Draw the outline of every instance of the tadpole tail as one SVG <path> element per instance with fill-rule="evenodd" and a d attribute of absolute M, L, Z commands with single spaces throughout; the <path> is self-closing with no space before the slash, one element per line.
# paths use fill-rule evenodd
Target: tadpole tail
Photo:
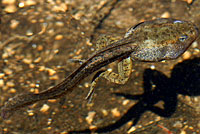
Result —
<path fill-rule="evenodd" d="M 80 82 L 80 79 L 73 77 L 75 74 L 78 75 L 76 72 L 78 71 L 76 70 L 75 72 L 70 75 L 70 76 L 65 79 L 60 83 L 57 85 L 46 90 L 42 91 L 39 93 L 31 93 L 19 94 L 15 96 L 14 97 L 9 99 L 1 109 L 1 117 L 4 119 L 6 119 L 10 117 L 14 111 L 15 111 L 21 108 L 35 103 L 41 100 L 44 100 L 57 98 L 67 93 L 68 92 L 72 91 L 73 87 L 78 83 L 76 82 Z M 69 80 L 73 81 L 73 84 L 70 84 Z M 84 77 L 83 74 L 82 77 Z M 74 78 L 76 79 L 73 79 Z"/>
<path fill-rule="evenodd" d="M 72 91 L 74 87 L 75 86 L 83 79 L 95 71 L 108 64 L 119 59 L 120 58 L 125 58 L 129 56 L 132 52 L 133 51 L 130 47 L 124 46 L 130 41 L 128 40 L 124 40 L 122 41 L 117 43 L 117 45 L 114 43 L 98 52 L 92 56 L 76 70 L 72 73 L 60 83 L 57 85 L 53 87 L 36 94 L 30 93 L 17 95 L 12 98 L 9 99 L 1 109 L 1 117 L 5 119 L 11 116 L 13 112 L 20 108 L 27 106 L 41 100 L 45 100 L 55 98 L 57 98 L 67 93 Z M 106 55 L 103 54 L 106 52 Z M 103 57 L 102 59 L 102 55 L 104 55 Z"/>
<path fill-rule="evenodd" d="M 36 94 L 26 93 L 28 94 L 21 94 L 17 95 L 12 98 L 9 99 L 1 109 L 1 117 L 4 119 L 6 119 L 10 117 L 13 113 L 15 111 L 20 108 L 34 103 L 38 101 L 38 98 Z"/>
<path fill-rule="evenodd" d="M 6 119 L 10 117 L 13 113 L 15 111 L 21 108 L 35 103 L 41 100 L 45 100 L 49 99 L 58 98 L 58 97 L 63 95 L 67 93 L 67 91 L 71 91 L 72 88 L 66 88 L 66 91 L 64 88 L 66 87 L 62 87 L 62 86 L 65 81 L 64 79 L 64 81 L 57 85 L 49 89 L 48 89 L 36 94 L 32 93 L 19 94 L 15 96 L 14 97 L 9 99 L 1 109 L 1 117 L 4 119 Z"/>

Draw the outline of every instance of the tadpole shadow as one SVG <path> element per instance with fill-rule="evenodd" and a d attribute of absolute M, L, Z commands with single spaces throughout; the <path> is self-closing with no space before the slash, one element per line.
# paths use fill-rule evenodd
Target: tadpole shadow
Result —
<path fill-rule="evenodd" d="M 122 126 L 128 122 L 132 120 L 133 122 L 133 126 L 136 125 L 140 118 L 143 113 L 147 111 L 151 111 L 160 116 L 165 117 L 169 117 L 176 111 L 177 103 L 177 95 L 179 94 L 192 96 L 196 96 L 200 95 L 200 58 L 195 58 L 193 59 L 184 61 L 175 65 L 171 73 L 171 77 L 169 78 L 161 72 L 155 70 L 147 69 L 144 72 L 143 77 L 143 81 L 144 93 L 140 95 L 133 95 L 121 93 L 116 93 L 117 96 L 123 96 L 128 99 L 134 100 L 138 100 L 138 102 L 134 105 L 118 120 L 114 123 L 104 127 L 98 128 L 95 132 L 99 133 L 103 133 L 110 132 Z M 91 133 L 92 131 L 88 129 L 84 129 L 86 130 L 74 131 L 69 132 L 69 134 L 86 133 Z M 157 106 L 154 105 L 160 101 L 164 101 L 164 104 L 162 109 Z"/>

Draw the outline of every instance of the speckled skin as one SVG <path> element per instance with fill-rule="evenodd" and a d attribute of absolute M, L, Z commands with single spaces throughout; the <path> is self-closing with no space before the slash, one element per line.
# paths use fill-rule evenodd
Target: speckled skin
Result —
<path fill-rule="evenodd" d="M 181 55 L 190 45 L 196 38 L 198 34 L 198 31 L 196 27 L 191 23 L 172 19 L 158 19 L 156 20 L 144 22 L 137 26 L 130 29 L 126 34 L 127 37 L 132 38 L 136 40 L 138 45 L 137 45 L 136 49 L 131 55 L 131 56 L 133 60 L 146 61 L 157 61 L 170 59 L 174 59 Z M 183 37 L 187 37 L 187 39 L 183 40 L 182 39 Z"/>
<path fill-rule="evenodd" d="M 132 28 L 126 33 L 124 38 L 105 47 L 99 50 L 95 53 L 84 63 L 75 71 L 61 82 L 57 85 L 44 91 L 37 94 L 27 93 L 29 94 L 20 94 L 14 97 L 9 99 L 1 109 L 1 116 L 4 118 L 8 118 L 15 110 L 41 100 L 56 98 L 73 90 L 73 87 L 77 85 L 80 81 L 95 71 L 106 65 L 119 59 L 123 59 L 131 56 L 132 59 L 136 61 L 149 61 L 154 62 L 163 60 L 174 59 L 180 56 L 192 43 L 199 35 L 198 30 L 195 25 L 189 22 L 181 21 L 173 19 L 155 19 L 157 20 L 147 21 L 139 24 Z"/>

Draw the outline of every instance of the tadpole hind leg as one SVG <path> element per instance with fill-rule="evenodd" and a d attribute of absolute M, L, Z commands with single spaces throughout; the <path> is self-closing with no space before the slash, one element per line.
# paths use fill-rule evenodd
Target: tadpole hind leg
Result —
<path fill-rule="evenodd" d="M 101 70 L 97 72 L 94 76 L 91 83 L 90 89 L 85 99 L 89 101 L 87 102 L 90 103 L 92 99 L 94 92 L 94 88 L 96 84 L 96 83 L 100 77 L 102 73 L 103 73 L 107 70 Z"/>
<path fill-rule="evenodd" d="M 90 90 L 86 98 L 90 102 L 94 93 L 94 89 L 96 84 L 100 77 L 102 77 L 106 79 L 111 82 L 118 84 L 125 84 L 128 80 L 132 71 L 132 61 L 130 57 L 129 57 L 125 59 L 120 60 L 118 64 L 118 73 L 113 72 L 111 69 L 106 70 L 102 71 L 98 71 L 93 78 L 90 88 Z M 101 49 L 106 46 L 109 45 L 114 42 L 117 41 L 117 38 L 112 37 L 108 36 L 101 36 L 98 40 L 96 45 L 97 49 L 97 50 Z"/>

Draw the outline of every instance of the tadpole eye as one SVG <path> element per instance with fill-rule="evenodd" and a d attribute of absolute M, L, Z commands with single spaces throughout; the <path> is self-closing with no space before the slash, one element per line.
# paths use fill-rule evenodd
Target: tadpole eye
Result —
<path fill-rule="evenodd" d="M 177 23 L 182 23 L 184 22 L 180 20 L 176 20 L 175 19 L 174 24 Z"/>
<path fill-rule="evenodd" d="M 183 36 L 179 37 L 179 39 L 182 43 L 184 41 L 189 37 L 186 35 L 181 35 Z"/>

